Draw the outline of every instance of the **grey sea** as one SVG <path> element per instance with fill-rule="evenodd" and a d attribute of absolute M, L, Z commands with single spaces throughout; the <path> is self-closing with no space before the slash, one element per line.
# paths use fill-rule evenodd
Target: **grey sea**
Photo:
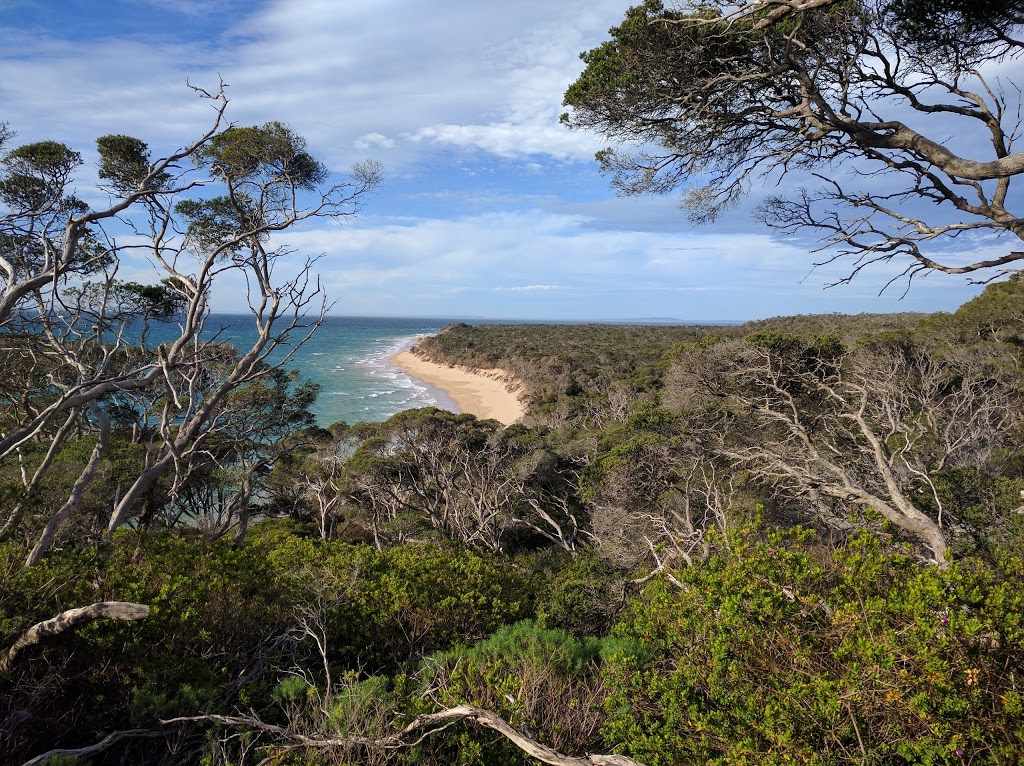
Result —
<path fill-rule="evenodd" d="M 335 422 L 382 421 L 401 410 L 429 406 L 455 410 L 455 405 L 442 392 L 409 377 L 388 362 L 389 357 L 410 347 L 417 339 L 434 333 L 456 320 L 438 319 L 331 317 L 326 319 L 309 340 L 298 348 L 287 348 L 293 354 L 286 362 L 286 368 L 299 370 L 302 377 L 320 384 L 321 391 L 313 410 L 320 425 L 327 426 Z M 212 315 L 207 322 L 205 335 L 228 341 L 243 348 L 256 337 L 251 317 L 240 315 Z"/>

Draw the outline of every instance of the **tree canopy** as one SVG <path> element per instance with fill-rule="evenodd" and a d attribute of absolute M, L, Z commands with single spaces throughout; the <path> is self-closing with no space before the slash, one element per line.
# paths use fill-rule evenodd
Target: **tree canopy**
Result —
<path fill-rule="evenodd" d="M 196 92 L 214 106 L 214 124 L 194 142 L 156 159 L 145 141 L 128 135 L 106 135 L 97 140 L 99 190 L 109 195 L 106 206 L 85 204 L 70 190 L 83 155 L 60 142 L 45 140 L 20 145 L 0 156 L 0 352 L 6 377 L 0 393 L 0 473 L 18 467 L 19 485 L 0 522 L 2 532 L 37 539 L 26 562 L 38 565 L 60 535 L 74 528 L 86 534 L 114 531 L 134 519 L 146 526 L 181 515 L 209 518 L 213 534 L 245 533 L 251 498 L 288 434 L 312 422 L 308 409 L 317 391 L 279 368 L 281 356 L 270 358 L 276 347 L 299 344 L 322 320 L 328 304 L 313 273 L 314 259 L 301 260 L 288 277 L 278 268 L 289 251 L 274 244 L 272 235 L 311 218 L 348 218 L 380 177 L 374 162 L 356 167 L 351 180 L 330 186 L 328 170 L 307 152 L 305 140 L 280 121 L 243 128 L 225 124 L 226 98 L 222 89 Z M 256 339 L 248 349 L 233 349 L 204 335 L 212 285 L 231 275 L 245 285 Z M 154 268 L 152 285 L 118 279 L 118 269 L 142 253 Z M 52 481 L 52 473 L 69 452 L 83 449 L 72 482 Z M 59 502 L 40 503 L 45 488 L 66 494 Z M 0 143 L 9 141 L 12 133 L 2 125 Z M 156 343 L 153 324 L 163 322 Z M 103 500 L 92 497 L 106 483 Z"/>
<path fill-rule="evenodd" d="M 684 205 L 696 222 L 710 221 L 745 194 L 757 177 L 777 181 L 790 176 L 798 186 L 792 194 L 768 196 L 759 207 L 759 218 L 781 233 L 809 232 L 817 236 L 821 264 L 844 258 L 850 266 L 844 282 L 870 264 L 897 259 L 908 278 L 932 270 L 955 274 L 982 273 L 987 279 L 1014 268 L 1024 257 L 1024 250 L 999 242 L 992 254 L 961 256 L 949 253 L 951 239 L 973 235 L 1024 235 L 1012 184 L 1024 168 L 1024 153 L 1016 150 L 1020 93 L 1012 83 L 993 75 L 994 65 L 1018 54 L 1023 46 L 1014 36 L 1022 17 L 1012 2 L 961 3 L 954 0 L 759 0 L 739 5 L 719 0 L 668 7 L 658 0 L 632 7 L 605 43 L 581 55 L 587 67 L 566 92 L 564 122 L 572 128 L 593 130 L 616 142 L 633 142 L 636 152 L 607 148 L 597 157 L 622 194 L 663 193 L 684 187 Z"/>

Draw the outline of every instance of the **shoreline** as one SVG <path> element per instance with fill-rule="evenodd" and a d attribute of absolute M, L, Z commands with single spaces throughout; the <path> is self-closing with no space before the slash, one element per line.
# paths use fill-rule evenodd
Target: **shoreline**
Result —
<path fill-rule="evenodd" d="M 488 370 L 476 372 L 426 361 L 407 350 L 391 356 L 388 361 L 408 375 L 428 385 L 441 390 L 455 403 L 461 412 L 472 414 L 481 419 L 494 419 L 507 426 L 519 421 L 525 416 L 525 409 L 516 393 L 508 387 L 505 373 L 500 370 Z"/>

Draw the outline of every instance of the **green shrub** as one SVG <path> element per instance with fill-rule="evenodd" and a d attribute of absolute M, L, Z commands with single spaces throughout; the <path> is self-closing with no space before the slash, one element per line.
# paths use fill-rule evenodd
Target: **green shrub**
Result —
<path fill-rule="evenodd" d="M 650 657 L 626 652 L 611 656 L 603 665 L 608 686 L 606 745 L 654 766 L 684 762 L 786 764 L 1012 763 L 1024 755 L 1024 724 L 1018 678 L 1024 655 L 1024 594 L 1020 589 L 1022 562 L 1016 559 L 997 567 L 974 561 L 960 561 L 944 571 L 926 567 L 866 533 L 830 556 L 814 556 L 810 543 L 776 534 L 761 544 L 739 536 L 731 542 L 731 551 L 712 558 L 708 565 L 674 572 L 682 588 L 652 582 L 632 603 L 613 633 L 638 644 Z"/>
<path fill-rule="evenodd" d="M 598 675 L 602 657 L 622 650 L 619 639 L 577 638 L 562 630 L 545 628 L 530 619 L 501 627 L 486 640 L 427 657 L 420 670 L 422 688 L 431 690 L 439 705 L 452 706 L 469 703 L 495 712 L 515 726 L 564 753 L 593 752 L 601 748 L 600 727 L 602 716 L 603 686 Z M 497 740 L 485 730 L 462 727 L 456 735 L 445 740 L 453 749 L 451 759 L 467 766 L 522 763 L 522 753 L 504 740 Z"/>
<path fill-rule="evenodd" d="M 510 560 L 447 546 L 409 545 L 379 551 L 364 545 L 293 538 L 267 556 L 279 586 L 290 593 L 292 603 L 322 610 L 328 628 L 330 659 L 342 669 L 359 669 L 370 673 L 395 672 L 435 651 L 484 638 L 504 623 L 523 618 L 533 612 L 533 591 L 530 573 L 514 565 Z"/>

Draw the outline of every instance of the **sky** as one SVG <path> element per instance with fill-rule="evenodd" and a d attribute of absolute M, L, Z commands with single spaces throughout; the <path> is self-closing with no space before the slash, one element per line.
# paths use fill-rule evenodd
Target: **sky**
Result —
<path fill-rule="evenodd" d="M 378 160 L 385 178 L 356 217 L 305 226 L 282 239 L 298 259 L 314 256 L 334 314 L 565 320 L 679 319 L 689 321 L 745 320 L 792 314 L 830 312 L 951 311 L 983 289 L 961 278 L 937 274 L 882 290 L 902 266 L 874 266 L 847 285 L 825 288 L 843 274 L 842 267 L 816 268 L 806 243 L 774 236 L 749 214 L 758 197 L 778 190 L 754 186 L 748 201 L 710 225 L 692 227 L 675 197 L 618 198 L 593 157 L 608 142 L 559 125 L 564 90 L 583 69 L 578 54 L 603 42 L 631 4 L 626 0 L 259 0 L 0 0 L 0 115 L 17 133 L 16 144 L 52 138 L 81 151 L 87 162 L 80 182 L 86 187 L 95 166 L 94 139 L 109 132 L 136 135 L 158 154 L 171 151 L 201 134 L 211 124 L 210 106 L 194 96 L 187 83 L 215 89 L 220 78 L 227 84 L 229 120 L 242 126 L 280 120 L 308 139 L 310 151 L 338 173 L 365 159 Z M 242 286 L 228 281 L 215 286 L 214 310 L 231 313 L 243 307 Z M 152 279 L 144 263 L 125 266 L 122 278 Z"/>

